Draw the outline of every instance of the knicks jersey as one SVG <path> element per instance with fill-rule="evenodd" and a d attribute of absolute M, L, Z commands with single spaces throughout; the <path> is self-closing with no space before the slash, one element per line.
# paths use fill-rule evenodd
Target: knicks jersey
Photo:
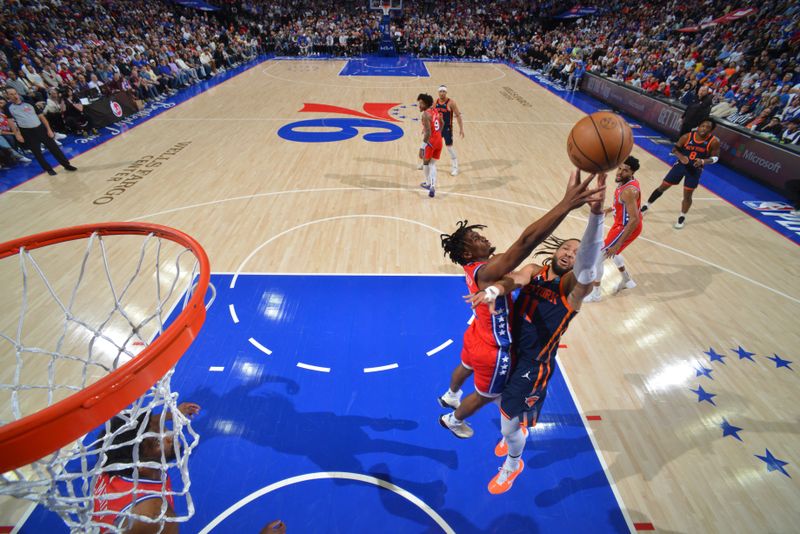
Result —
<path fill-rule="evenodd" d="M 452 121 L 452 110 L 450 106 L 450 99 L 448 98 L 443 102 L 437 99 L 434 106 L 438 111 L 442 118 L 443 122 L 443 128 L 446 129 L 451 127 Z"/>
<path fill-rule="evenodd" d="M 443 127 L 442 120 L 437 109 L 435 108 L 430 108 L 424 112 L 429 114 L 431 119 L 431 134 L 429 139 L 429 143 L 434 146 L 442 144 L 442 131 Z"/>
<path fill-rule="evenodd" d="M 689 158 L 691 164 L 692 161 L 699 158 L 702 159 L 707 159 L 710 155 L 710 144 L 714 137 L 713 135 L 709 135 L 707 139 L 701 141 L 696 131 L 691 131 L 687 140 L 683 146 L 679 149 L 681 153 Z"/>
<path fill-rule="evenodd" d="M 488 305 L 482 303 L 474 310 L 475 318 L 464 334 L 465 339 L 479 340 L 489 345 L 507 349 L 511 343 L 511 336 L 509 320 L 509 314 L 513 300 L 510 294 L 497 298 L 495 305 L 496 314 L 490 313 Z M 470 293 L 475 293 L 480 290 L 476 281 L 477 271 L 488 262 L 474 262 L 464 266 L 467 286 Z"/>
<path fill-rule="evenodd" d="M 168 476 L 163 487 L 161 480 L 145 480 L 140 478 L 136 483 L 132 477 L 114 476 L 104 473 L 97 479 L 94 490 L 94 512 L 93 521 L 110 525 L 119 525 L 118 521 L 122 519 L 118 514 L 122 512 L 129 512 L 134 506 L 143 501 L 151 499 L 161 499 L 165 489 L 167 493 L 163 498 L 167 500 L 169 507 L 174 509 L 171 482 Z"/>
<path fill-rule="evenodd" d="M 628 188 L 632 188 L 639 192 L 636 201 L 636 207 L 639 211 L 641 202 L 641 192 L 638 180 L 633 179 L 617 187 L 614 194 L 614 201 L 613 205 L 614 211 L 614 226 L 625 226 L 628 222 L 628 215 L 624 203 L 621 199 L 621 195 L 624 190 Z"/>
<path fill-rule="evenodd" d="M 542 362 L 550 360 L 557 352 L 559 341 L 576 313 L 569 305 L 562 287 L 563 278 L 557 277 L 550 281 L 546 279 L 550 267 L 546 266 L 528 284 L 522 287 L 514 305 L 512 331 L 515 342 L 516 355 L 519 362 L 536 360 Z"/>

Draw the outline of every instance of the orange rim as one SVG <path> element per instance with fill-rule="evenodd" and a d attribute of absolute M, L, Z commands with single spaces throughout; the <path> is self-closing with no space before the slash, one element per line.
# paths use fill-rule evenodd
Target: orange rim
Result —
<path fill-rule="evenodd" d="M 78 439 L 111 418 L 143 394 L 172 368 L 192 343 L 204 322 L 206 313 L 204 301 L 210 278 L 210 266 L 206 253 L 197 241 L 183 232 L 164 226 L 145 223 L 104 223 L 70 227 L 28 236 L 0 244 L 0 259 L 18 254 L 21 249 L 31 250 L 55 244 L 90 237 L 94 232 L 102 236 L 117 235 L 154 235 L 180 244 L 191 250 L 200 264 L 199 277 L 195 291 L 185 308 L 162 334 L 133 359 L 91 385 L 59 402 L 23 418 L 0 427 L 0 474 L 31 463 Z"/>

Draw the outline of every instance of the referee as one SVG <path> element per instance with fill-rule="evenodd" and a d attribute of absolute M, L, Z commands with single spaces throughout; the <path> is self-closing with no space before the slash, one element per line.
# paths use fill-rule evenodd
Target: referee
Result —
<path fill-rule="evenodd" d="M 69 171 L 77 171 L 76 167 L 72 166 L 58 146 L 55 141 L 53 132 L 46 118 L 42 112 L 37 112 L 33 105 L 23 101 L 16 89 L 8 88 L 7 92 L 8 102 L 4 109 L 13 133 L 18 142 L 24 145 L 30 150 L 43 169 L 47 171 L 50 176 L 58 174 L 45 159 L 42 153 L 41 144 L 43 143 L 65 169 Z"/>

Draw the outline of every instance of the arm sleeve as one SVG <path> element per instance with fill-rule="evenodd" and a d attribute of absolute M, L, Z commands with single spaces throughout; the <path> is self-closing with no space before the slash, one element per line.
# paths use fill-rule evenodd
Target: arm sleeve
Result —
<path fill-rule="evenodd" d="M 598 214 L 590 213 L 586 229 L 577 252 L 574 265 L 574 272 L 577 282 L 585 285 L 591 283 L 596 279 L 597 269 L 597 263 L 600 256 L 603 242 L 602 236 L 603 226 L 603 214 Z"/>

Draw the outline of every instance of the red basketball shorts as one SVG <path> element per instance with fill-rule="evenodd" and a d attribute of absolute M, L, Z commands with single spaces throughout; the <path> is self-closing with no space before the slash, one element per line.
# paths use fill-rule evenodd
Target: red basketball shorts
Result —
<path fill-rule="evenodd" d="M 500 395 L 506 384 L 510 374 L 512 363 L 509 347 L 499 347 L 494 344 L 489 344 L 472 336 L 465 336 L 461 356 L 462 365 L 474 372 L 473 376 L 475 388 L 482 396 L 494 398 Z"/>
<path fill-rule="evenodd" d="M 604 244 L 604 250 L 616 244 L 624 230 L 624 226 L 620 225 L 615 225 L 610 230 L 606 237 Z M 627 247 L 638 237 L 642 230 L 642 224 L 640 224 L 634 231 L 622 244 L 617 252 L 619 254 Z"/>
<path fill-rule="evenodd" d="M 436 140 L 432 143 L 427 144 L 424 153 L 423 160 L 436 160 L 440 159 L 441 152 L 443 147 L 443 143 L 440 138 L 437 143 Z"/>

